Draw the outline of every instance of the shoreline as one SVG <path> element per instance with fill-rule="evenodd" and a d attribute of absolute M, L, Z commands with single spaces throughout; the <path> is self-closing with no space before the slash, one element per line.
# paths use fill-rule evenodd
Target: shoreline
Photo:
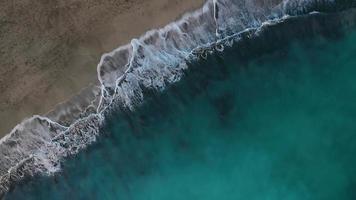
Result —
<path fill-rule="evenodd" d="M 272 12 L 268 5 L 255 14 L 261 17 L 262 24 L 256 27 L 253 20 L 247 20 L 247 24 L 240 24 L 236 20 L 236 26 L 232 27 L 234 33 L 248 33 L 241 36 L 237 35 L 225 41 L 230 33 L 221 32 L 221 39 L 215 34 L 219 28 L 218 24 L 226 28 L 224 17 L 216 19 L 216 14 L 210 1 L 200 9 L 192 13 L 185 15 L 182 19 L 175 21 L 160 29 L 149 31 L 138 39 L 133 40 L 131 44 L 123 46 L 103 56 L 98 66 L 98 74 L 101 84 L 89 87 L 87 91 L 83 91 L 79 96 L 85 96 L 84 101 L 76 101 L 75 97 L 64 105 L 64 109 L 54 110 L 45 117 L 36 116 L 18 126 L 6 140 L 0 140 L 0 148 L 5 156 L 1 159 L 0 173 L 5 174 L 1 177 L 0 182 L 5 184 L 0 190 L 7 191 L 9 186 L 25 177 L 37 174 L 52 174 L 60 170 L 60 163 L 65 157 L 76 154 L 81 150 L 96 141 L 105 118 L 112 108 L 125 107 L 129 109 L 143 101 L 143 89 L 163 90 L 167 86 L 178 81 L 186 68 L 185 62 L 191 58 L 204 58 L 209 52 L 220 51 L 224 47 L 258 33 L 259 27 L 270 26 L 270 19 L 263 14 Z M 229 5 L 219 4 L 219 11 L 231 19 L 239 19 L 234 17 L 236 7 L 240 6 L 236 2 Z M 272 11 L 278 15 L 275 19 L 284 20 L 286 9 L 277 6 L 277 10 Z M 250 12 L 254 12 L 254 8 L 246 8 Z M 277 5 L 269 5 L 275 9 Z M 233 14 L 228 10 L 234 10 Z M 307 10 L 305 14 L 312 12 Z M 186 58 L 192 53 L 192 57 Z"/>
<path fill-rule="evenodd" d="M 61 104 L 69 101 L 88 87 L 98 84 L 96 67 L 102 55 L 117 47 L 128 43 L 132 38 L 136 38 L 149 30 L 161 27 L 170 22 L 180 18 L 183 14 L 190 12 L 201 7 L 206 0 L 191 1 L 187 0 L 177 0 L 173 2 L 166 0 L 154 0 L 142 2 L 127 2 L 112 6 L 118 9 L 116 14 L 112 7 L 105 13 L 109 3 L 104 0 L 100 6 L 95 5 L 91 8 L 83 8 L 85 3 L 68 2 L 62 5 L 59 3 L 53 7 L 39 3 L 40 16 L 30 11 L 22 13 L 27 17 L 47 17 L 46 9 L 59 15 L 50 18 L 55 22 L 47 22 L 66 26 L 65 21 L 68 27 L 58 29 L 52 26 L 37 27 L 38 20 L 28 22 L 22 29 L 23 24 L 12 24 L 5 21 L 12 16 L 12 12 L 4 12 L 4 20 L 0 20 L 0 32 L 5 32 L 4 36 L 0 35 L 0 41 L 9 40 L 4 46 L 5 52 L 9 47 L 12 51 L 0 57 L 0 64 L 5 68 L 10 68 L 6 71 L 0 70 L 0 79 L 2 94 L 0 101 L 0 138 L 4 137 L 18 124 L 25 119 L 35 115 L 43 115 L 50 112 Z M 16 13 L 28 8 L 32 5 L 21 5 L 25 8 L 13 8 L 8 5 L 9 9 Z M 63 9 L 70 7 L 72 12 L 79 11 L 80 13 L 67 16 Z M 5 38 L 14 30 L 19 31 L 12 38 Z M 25 36 L 29 30 L 35 28 L 33 35 Z M 80 22 L 91 27 L 85 28 L 79 24 Z M 103 19 L 91 19 L 101 15 L 103 15 Z M 97 6 L 99 11 L 92 12 Z M 20 57 L 19 61 L 11 58 Z M 42 31 L 46 33 L 42 39 Z M 88 7 L 94 2 L 89 1 Z M 74 23 L 69 23 L 72 17 Z M 30 52 L 24 48 L 31 48 Z M 21 4 L 19 1 L 13 4 Z M 24 16 L 18 16 L 19 20 Z M 16 17 L 11 20 L 16 21 Z"/>

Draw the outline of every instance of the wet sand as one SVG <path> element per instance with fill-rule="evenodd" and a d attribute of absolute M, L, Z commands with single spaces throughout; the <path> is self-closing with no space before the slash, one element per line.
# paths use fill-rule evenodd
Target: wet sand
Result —
<path fill-rule="evenodd" d="M 57 0 L 42 0 L 38 1 L 22 0 L 0 2 L 0 120 L 0 137 L 6 135 L 13 127 L 24 119 L 36 114 L 44 114 L 53 109 L 56 105 L 69 99 L 87 86 L 96 83 L 97 79 L 96 68 L 102 54 L 127 43 L 133 38 L 137 37 L 151 29 L 161 27 L 168 23 L 177 19 L 186 12 L 199 8 L 205 0 L 93 0 L 84 1 L 70 0 L 65 1 Z"/>

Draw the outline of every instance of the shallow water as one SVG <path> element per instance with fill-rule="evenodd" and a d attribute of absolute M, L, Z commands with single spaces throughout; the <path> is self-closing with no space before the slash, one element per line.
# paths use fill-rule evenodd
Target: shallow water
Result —
<path fill-rule="evenodd" d="M 191 64 L 183 80 L 161 93 L 147 91 L 149 99 L 134 112 L 117 111 L 108 122 L 103 135 L 96 144 L 78 155 L 64 162 L 63 172 L 53 177 L 41 177 L 27 181 L 16 187 L 7 195 L 6 199 L 151 199 L 155 200 L 176 199 L 286 199 L 356 199 L 356 122 L 356 31 L 352 31 L 344 36 L 334 39 L 318 37 L 296 41 L 282 49 L 241 62 L 234 53 L 236 49 L 231 49 L 222 54 L 210 56 L 206 61 Z"/>

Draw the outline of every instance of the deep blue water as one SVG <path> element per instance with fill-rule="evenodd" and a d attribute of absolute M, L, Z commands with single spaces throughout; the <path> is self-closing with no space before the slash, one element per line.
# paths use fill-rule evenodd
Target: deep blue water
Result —
<path fill-rule="evenodd" d="M 221 54 L 212 55 L 206 60 L 191 64 L 183 80 L 161 93 L 148 91 L 145 103 L 134 112 L 118 111 L 111 116 L 97 143 L 78 155 L 63 162 L 63 171 L 53 177 L 38 177 L 24 182 L 16 187 L 7 195 L 6 199 L 113 199 L 154 200 L 227 199 L 270 200 L 281 199 L 285 200 L 304 199 L 356 199 L 356 31 L 352 30 L 336 38 L 318 36 L 296 40 L 280 48 L 241 60 L 241 50 L 236 46 Z"/>

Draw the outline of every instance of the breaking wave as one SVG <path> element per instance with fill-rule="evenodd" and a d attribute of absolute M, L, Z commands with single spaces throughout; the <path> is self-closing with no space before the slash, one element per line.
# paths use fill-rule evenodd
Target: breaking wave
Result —
<path fill-rule="evenodd" d="M 206 58 L 208 54 L 219 52 L 245 38 L 252 38 L 260 34 L 263 29 L 298 15 L 309 14 L 315 11 L 333 11 L 356 5 L 355 1 L 341 0 L 214 0 L 208 0 L 201 9 L 185 15 L 179 20 L 168 25 L 164 28 L 150 31 L 138 39 L 133 39 L 130 44 L 118 48 L 103 56 L 97 68 L 99 83 L 84 89 L 69 101 L 59 105 L 45 116 L 35 116 L 25 120 L 14 128 L 11 133 L 0 140 L 0 198 L 7 192 L 12 185 L 26 177 L 42 174 L 50 175 L 60 170 L 61 160 L 66 157 L 77 153 L 95 141 L 110 111 L 118 107 L 132 110 L 138 105 L 142 103 L 144 98 L 144 90 L 150 89 L 162 91 L 169 85 L 178 81 L 182 78 L 184 70 L 188 68 L 187 62 Z"/>

